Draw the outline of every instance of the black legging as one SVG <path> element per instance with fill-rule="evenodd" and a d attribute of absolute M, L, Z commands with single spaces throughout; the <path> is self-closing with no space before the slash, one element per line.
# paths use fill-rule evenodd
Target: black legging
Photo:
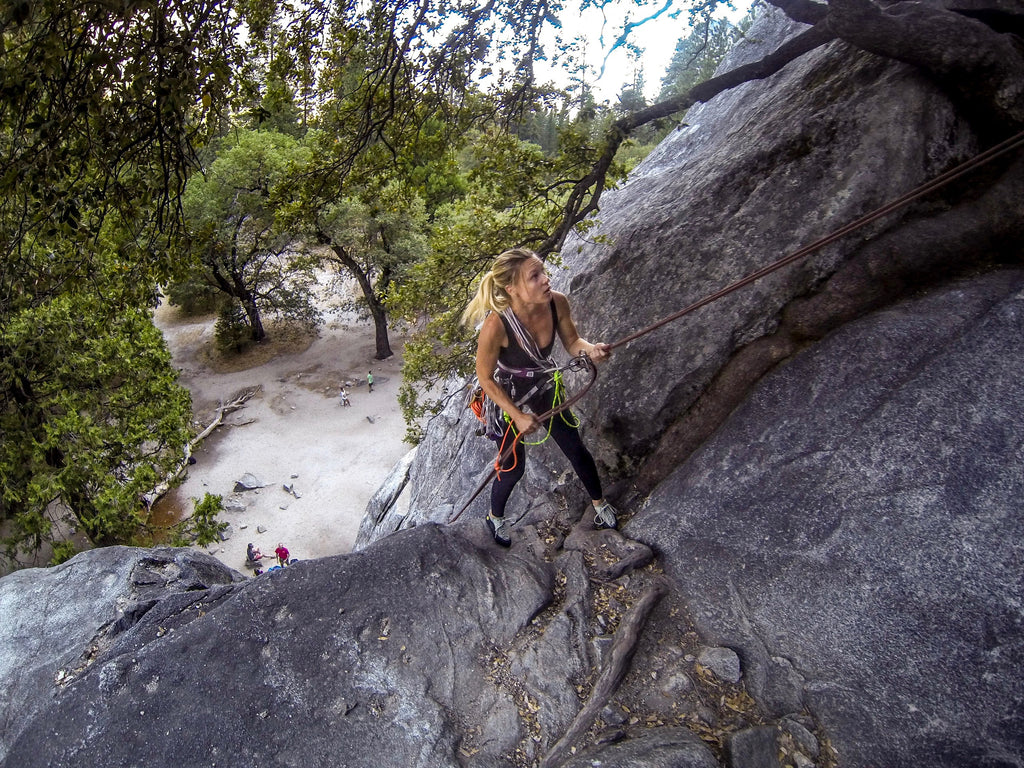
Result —
<path fill-rule="evenodd" d="M 572 412 L 564 411 L 543 422 L 541 428 L 526 438 L 546 434 L 550 427 L 550 435 L 570 462 L 592 499 L 596 501 L 603 498 L 602 488 L 594 459 L 583 443 L 577 428 L 569 425 L 576 422 Z M 514 452 L 505 458 L 501 465 L 501 469 L 491 487 L 491 512 L 494 516 L 503 517 L 508 497 L 525 472 L 525 447 L 522 440 L 516 443 Z M 551 387 L 545 392 L 531 398 L 526 402 L 531 411 L 538 415 L 552 410 L 556 387 Z M 514 424 L 508 423 L 504 437 L 498 446 L 507 446 L 515 437 Z"/>

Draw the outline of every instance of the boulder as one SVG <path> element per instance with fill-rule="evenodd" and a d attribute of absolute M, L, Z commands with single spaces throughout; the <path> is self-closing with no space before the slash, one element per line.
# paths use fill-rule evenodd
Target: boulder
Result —
<path fill-rule="evenodd" d="M 200 592 L 171 608 L 143 613 L 53 695 L 53 679 L 42 680 L 49 694 L 9 746 L 3 766 L 135 766 L 141 761 L 157 765 L 261 764 L 267 760 L 313 766 L 336 766 L 341 755 L 349 766 L 457 766 L 459 751 L 497 756 L 516 748 L 523 722 L 518 713 L 532 689 L 528 679 L 510 677 L 516 659 L 508 645 L 551 599 L 553 571 L 540 561 L 497 553 L 455 529 L 430 525 L 396 537 L 356 555 L 299 563 L 216 593 L 216 604 Z M 18 587 L 53 576 L 25 572 Z M 130 568 L 105 577 L 110 583 L 129 578 Z M 553 692 L 558 680 L 532 671 Z M 73 644 L 78 651 L 90 642 L 86 632 Z M 81 557 L 70 566 L 84 569 L 91 561 Z M 549 715 L 564 721 L 572 710 Z M 567 660 L 560 645 L 559 663 Z"/>
<path fill-rule="evenodd" d="M 4 756 L 17 736 L 51 706 L 67 686 L 117 639 L 132 634 L 133 629 L 146 615 L 163 616 L 165 605 L 176 611 L 193 613 L 225 596 L 244 578 L 209 555 L 178 549 L 142 549 L 115 547 L 85 552 L 58 567 L 17 571 L 0 579 L 0 612 L 5 620 L 4 640 L 0 647 L 0 710 L 5 713 L 0 734 L 0 759 Z"/>
<path fill-rule="evenodd" d="M 594 531 L 586 520 L 572 534 L 577 548 L 566 552 L 547 528 L 558 512 L 540 504 L 536 523 L 518 525 L 512 550 L 497 548 L 476 521 L 450 526 L 427 524 L 395 534 L 352 555 L 302 562 L 243 581 L 225 569 L 222 583 L 170 592 L 150 570 L 152 605 L 104 628 L 77 621 L 95 607 L 88 598 L 66 603 L 68 625 L 82 624 L 84 631 L 66 640 L 66 674 L 55 677 L 51 670 L 21 691 L 26 717 L 4 731 L 3 768 L 163 765 L 199 766 L 274 763 L 316 766 L 516 766 L 539 763 L 570 728 L 584 701 L 608 713 L 565 748 L 567 756 L 586 753 L 609 764 L 715 766 L 713 754 L 693 733 L 671 725 L 711 701 L 737 694 L 712 683 L 670 688 L 679 696 L 653 729 L 618 707 L 592 700 L 594 680 L 630 674 L 623 701 L 633 701 L 675 660 L 685 676 L 698 677 L 678 600 L 669 597 L 650 636 L 629 619 L 629 607 L 663 581 L 657 576 L 626 569 L 616 582 L 603 582 L 589 563 L 629 548 L 608 546 L 609 531 Z M 70 561 L 73 568 L 102 577 L 114 595 L 128 590 L 137 556 L 130 550 L 103 550 L 106 559 L 121 566 L 108 573 L 92 552 Z M 40 569 L 0 583 L 0 595 L 12 588 L 46 605 L 66 596 L 59 569 Z M 202 566 L 210 559 L 189 550 L 160 550 L 164 562 Z M 33 666 L 53 650 L 24 646 L 18 649 L 24 665 Z M 18 626 L 34 606 L 12 606 Z M 726 707 L 707 716 L 722 721 L 735 715 Z M 648 646 L 636 642 L 639 636 L 657 638 Z"/>
<path fill-rule="evenodd" d="M 808 710 L 819 720 L 843 766 L 906 765 L 950 766 L 1024 763 L 1024 720 L 1011 702 L 1024 700 L 1024 631 L 1020 609 L 1024 596 L 1019 543 L 1024 538 L 1022 458 L 1024 454 L 1024 379 L 1024 271 L 1000 271 L 956 283 L 849 324 L 769 375 L 712 439 L 663 483 L 627 525 L 625 533 L 650 545 L 681 589 L 699 633 L 740 653 L 748 689 L 771 716 Z"/>
<path fill-rule="evenodd" d="M 267 484 L 260 481 L 256 476 L 251 473 L 244 473 L 235 483 L 233 493 L 239 493 L 251 490 L 257 490 L 267 486 Z"/>

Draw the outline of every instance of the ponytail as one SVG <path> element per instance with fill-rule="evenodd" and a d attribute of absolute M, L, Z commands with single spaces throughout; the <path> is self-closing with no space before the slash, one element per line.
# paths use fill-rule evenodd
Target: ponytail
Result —
<path fill-rule="evenodd" d="M 515 248 L 504 252 L 496 258 L 490 270 L 484 274 L 474 296 L 469 302 L 462 315 L 462 324 L 468 327 L 476 327 L 489 312 L 503 312 L 510 304 L 510 298 L 505 288 L 517 280 L 520 266 L 526 261 L 537 256 L 533 251 L 523 248 Z"/>

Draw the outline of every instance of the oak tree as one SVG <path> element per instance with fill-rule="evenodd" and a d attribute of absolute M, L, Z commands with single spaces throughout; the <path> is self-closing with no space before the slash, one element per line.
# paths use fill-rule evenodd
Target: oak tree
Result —
<path fill-rule="evenodd" d="M 64 540 L 77 528 L 95 544 L 133 541 L 147 523 L 139 497 L 180 458 L 189 433 L 189 403 L 150 316 L 159 284 L 174 272 L 181 226 L 180 195 L 194 158 L 193 145 L 210 131 L 207 106 L 219 100 L 226 83 L 232 21 L 230 8 L 214 0 L 129 0 L 118 2 L 0 2 L 0 351 L 0 533 L 7 565 Z M 74 547 L 60 546 L 61 557 L 69 555 Z"/>
<path fill-rule="evenodd" d="M 281 183 L 291 173 L 304 170 L 310 153 L 296 138 L 274 131 L 251 131 L 233 130 L 220 144 L 210 165 L 193 175 L 183 196 L 190 254 L 195 257 L 198 276 L 242 308 L 251 341 L 260 342 L 267 336 L 263 317 L 268 313 L 315 327 L 319 316 L 311 293 L 315 282 L 315 261 L 303 254 L 293 232 L 278 220 L 275 201 Z"/>

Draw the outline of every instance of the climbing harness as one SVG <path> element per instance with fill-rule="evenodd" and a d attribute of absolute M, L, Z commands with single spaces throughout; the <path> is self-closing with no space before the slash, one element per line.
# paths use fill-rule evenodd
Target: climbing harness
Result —
<path fill-rule="evenodd" d="M 551 409 L 536 417 L 539 422 L 544 423 L 568 410 L 588 393 L 596 381 L 597 370 L 594 364 L 586 354 L 581 353 L 559 369 L 559 371 L 586 371 L 589 375 L 589 380 L 578 392 L 561 402 L 556 401 Z M 447 519 L 449 523 L 455 522 L 477 497 L 492 479 L 497 476 L 503 463 L 515 450 L 516 445 L 524 436 L 513 428 L 504 432 L 505 437 L 514 432 L 512 441 L 508 443 L 503 442 L 498 456 L 493 465 L 485 470 L 476 488 L 456 513 Z"/>
<path fill-rule="evenodd" d="M 504 441 L 510 426 L 514 430 L 514 424 L 511 419 L 494 401 L 488 397 L 476 378 L 470 386 L 470 393 L 467 406 L 481 423 L 476 434 L 495 441 Z M 499 384 L 513 399 L 516 408 L 522 408 L 536 395 L 542 394 L 554 387 L 553 405 L 557 405 L 564 400 L 566 390 L 563 372 L 570 370 L 582 370 L 580 363 L 574 358 L 568 365 L 543 370 L 544 377 L 540 379 L 520 397 L 516 392 L 513 378 L 498 375 L 494 378 Z M 560 416 L 565 424 L 576 429 L 580 424 L 574 417 L 571 421 L 563 412 Z M 540 445 L 550 436 L 551 427 L 550 423 L 544 438 L 534 442 L 525 442 L 526 445 Z M 502 373 L 509 369 L 502 368 Z"/>
<path fill-rule="evenodd" d="M 526 329 L 511 308 L 507 308 L 499 313 L 506 329 L 532 364 L 526 367 L 513 367 L 499 360 L 493 378 L 512 399 L 516 408 L 521 408 L 535 396 L 545 393 L 552 387 L 556 388 L 555 401 L 557 405 L 560 393 L 564 395 L 561 376 L 563 369 L 555 364 L 550 356 L 543 354 L 532 334 Z M 470 387 L 469 407 L 483 426 L 476 433 L 496 441 L 503 441 L 510 420 L 494 402 L 487 397 L 477 378 Z M 523 382 L 534 382 L 524 394 L 517 391 L 516 381 Z"/>
<path fill-rule="evenodd" d="M 607 345 L 610 350 L 620 347 L 722 298 L 788 265 L 797 261 L 884 216 L 908 205 L 912 202 L 950 183 L 958 178 L 995 159 L 1024 146 L 1024 130 L 894 200 L 817 240 L 795 251 L 658 321 Z M 589 382 L 576 394 L 560 405 L 556 402 L 555 407 L 537 418 L 542 422 L 568 409 L 588 392 L 596 381 L 597 371 L 592 361 L 582 353 L 576 360 L 583 359 L 591 374 Z M 497 473 L 493 466 L 486 471 L 480 484 L 455 515 L 449 518 L 449 523 L 455 522 Z M 521 435 L 517 434 L 509 446 L 503 448 L 494 466 L 499 467 L 509 453 L 513 451 Z"/>

